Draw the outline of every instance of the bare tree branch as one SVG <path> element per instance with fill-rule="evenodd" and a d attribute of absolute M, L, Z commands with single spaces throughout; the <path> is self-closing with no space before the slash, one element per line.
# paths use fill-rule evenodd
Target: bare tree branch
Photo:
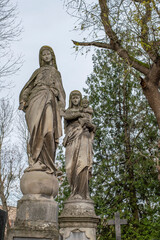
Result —
<path fill-rule="evenodd" d="M 142 13 L 141 24 L 140 23 L 141 28 L 141 45 L 143 48 L 148 54 L 154 63 L 157 60 L 158 56 L 158 54 L 153 47 L 153 45 L 149 43 L 149 29 L 148 24 L 151 18 L 152 9 L 149 1 L 146 1 L 145 5 L 143 6 L 145 7 L 145 11 L 143 15 Z M 143 3 L 144 4 L 144 1 Z"/>
<path fill-rule="evenodd" d="M 144 74 L 145 75 L 147 75 L 149 72 L 149 65 L 148 67 L 146 63 L 146 65 L 142 62 L 136 59 L 129 55 L 125 49 L 117 45 L 116 50 L 116 51 L 120 57 L 122 57 L 128 64 Z M 95 46 L 101 48 L 105 48 L 115 50 L 115 46 L 109 44 L 98 42 L 83 42 L 73 41 L 73 43 L 77 46 Z"/>
<path fill-rule="evenodd" d="M 100 48 L 113 49 L 111 45 L 106 43 L 98 42 L 99 41 L 95 42 L 97 41 L 89 42 L 80 42 L 72 40 L 73 43 L 77 46 L 95 46 Z"/>
<path fill-rule="evenodd" d="M 4 88 L 8 83 L 6 85 L 6 81 L 2 80 L 4 77 L 9 76 L 13 74 L 18 71 L 22 64 L 21 57 L 22 56 L 15 57 L 14 58 L 13 53 L 11 50 L 11 43 L 18 40 L 20 35 L 22 31 L 21 24 L 21 22 L 17 20 L 17 15 L 18 17 L 17 10 L 17 5 L 13 4 L 11 0 L 1 0 L 0 3 L 0 56 L 1 60 L 0 69 L 0 89 Z"/>
<path fill-rule="evenodd" d="M 101 17 L 102 21 L 105 31 L 106 35 L 110 38 L 110 44 L 112 47 L 112 49 L 116 51 L 120 57 L 122 57 L 126 62 L 137 70 L 146 75 L 148 74 L 148 68 L 142 64 L 136 59 L 129 55 L 128 51 L 121 46 L 121 43 L 116 34 L 112 29 L 112 27 L 110 23 L 109 16 L 109 11 L 106 0 L 99 0 L 99 4 L 101 9 Z"/>
<path fill-rule="evenodd" d="M 16 188 L 17 188 L 17 180 L 20 175 L 21 175 L 23 167 L 22 160 L 22 155 L 20 151 L 19 150 L 18 146 L 15 146 L 14 144 L 6 140 L 10 140 L 10 134 L 12 133 L 13 127 L 12 122 L 13 124 L 13 113 L 14 113 L 13 109 L 13 105 L 11 105 L 9 101 L 1 98 L 0 103 L 0 200 L 2 204 L 4 210 L 8 213 L 8 204 L 10 200 L 15 201 L 13 199 L 14 197 L 13 192 L 18 192 Z M 8 228 L 9 226 L 9 221 L 7 224 Z"/>

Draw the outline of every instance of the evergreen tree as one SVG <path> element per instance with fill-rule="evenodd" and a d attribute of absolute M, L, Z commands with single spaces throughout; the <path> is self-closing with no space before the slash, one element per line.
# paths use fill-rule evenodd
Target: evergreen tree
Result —
<path fill-rule="evenodd" d="M 139 74 L 129 67 L 116 55 L 106 50 L 98 50 L 93 57 L 93 61 L 94 67 L 93 72 L 86 82 L 88 86 L 84 91 L 89 97 L 90 103 L 94 111 L 94 117 L 93 121 L 97 128 L 94 143 L 94 154 L 93 175 L 91 183 L 91 193 L 96 205 L 96 212 L 101 218 L 101 223 L 98 230 L 98 239 L 103 240 L 110 240 L 115 239 L 115 233 L 114 226 L 107 226 L 107 220 L 113 218 L 116 211 L 119 211 L 121 218 L 128 218 L 129 226 L 122 226 L 122 239 L 128 240 L 131 239 L 148 240 L 160 237 L 160 231 L 158 226 L 160 223 L 160 190 L 155 163 L 156 157 L 158 157 L 158 152 L 156 148 L 157 136 L 157 131 L 156 120 L 148 105 L 137 81 Z"/>

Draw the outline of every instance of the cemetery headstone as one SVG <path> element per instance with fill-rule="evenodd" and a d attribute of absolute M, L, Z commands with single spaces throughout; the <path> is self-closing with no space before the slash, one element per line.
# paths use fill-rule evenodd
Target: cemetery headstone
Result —
<path fill-rule="evenodd" d="M 116 236 L 116 240 L 121 240 L 121 225 L 123 224 L 127 224 L 127 220 L 125 219 L 120 219 L 120 216 L 119 212 L 116 212 L 115 215 L 115 220 L 108 220 L 107 224 L 110 225 L 115 225 Z"/>

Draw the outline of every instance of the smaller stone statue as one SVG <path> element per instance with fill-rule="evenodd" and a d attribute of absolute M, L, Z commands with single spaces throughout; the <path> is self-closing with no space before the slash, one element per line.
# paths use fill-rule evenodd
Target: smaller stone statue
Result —
<path fill-rule="evenodd" d="M 91 177 L 92 165 L 92 159 L 93 155 L 92 146 L 95 129 L 95 125 L 93 125 L 92 121 L 93 109 L 89 106 L 89 102 L 86 97 L 82 99 L 82 95 L 79 91 L 75 90 L 70 93 L 69 102 L 69 108 L 64 112 L 64 116 L 65 122 L 64 121 L 65 131 L 64 145 L 66 148 L 65 155 L 66 167 L 66 171 L 67 177 L 71 190 L 71 194 L 69 198 L 64 202 L 64 209 L 59 217 L 59 221 L 60 233 L 63 237 L 63 239 L 85 239 L 96 240 L 96 230 L 99 219 L 96 215 L 94 209 L 94 204 L 93 200 L 89 197 L 89 188 L 88 184 Z"/>
<path fill-rule="evenodd" d="M 86 98 L 82 100 L 82 94 L 77 90 L 75 90 L 70 93 L 69 102 L 69 108 L 65 112 L 64 116 L 65 122 L 65 132 L 64 145 L 66 148 L 65 156 L 66 162 L 66 172 L 67 176 L 71 189 L 71 194 L 70 198 L 75 199 L 90 199 L 89 194 L 88 183 L 91 176 L 92 162 L 92 157 L 93 153 L 92 148 L 92 143 L 95 127 L 91 122 L 93 111 L 89 106 L 88 100 Z"/>

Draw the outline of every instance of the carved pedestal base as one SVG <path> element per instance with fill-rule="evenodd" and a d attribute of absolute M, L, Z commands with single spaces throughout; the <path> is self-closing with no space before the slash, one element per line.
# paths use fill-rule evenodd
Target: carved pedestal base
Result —
<path fill-rule="evenodd" d="M 69 200 L 65 202 L 63 211 L 59 218 L 59 223 L 61 238 L 64 240 L 96 240 L 96 230 L 99 219 L 95 214 L 94 208 L 94 204 L 92 200 Z"/>
<path fill-rule="evenodd" d="M 58 227 L 58 207 L 53 197 L 58 191 L 58 182 L 56 178 L 50 174 L 42 172 L 29 172 L 24 174 L 21 180 L 21 189 L 24 195 L 18 202 L 17 207 L 17 214 L 15 224 L 13 228 L 9 230 L 8 235 L 8 240 L 30 240 L 28 239 L 35 240 L 33 239 L 40 240 L 38 239 L 45 240 L 59 240 Z M 33 182 L 33 184 L 30 183 Z"/>

